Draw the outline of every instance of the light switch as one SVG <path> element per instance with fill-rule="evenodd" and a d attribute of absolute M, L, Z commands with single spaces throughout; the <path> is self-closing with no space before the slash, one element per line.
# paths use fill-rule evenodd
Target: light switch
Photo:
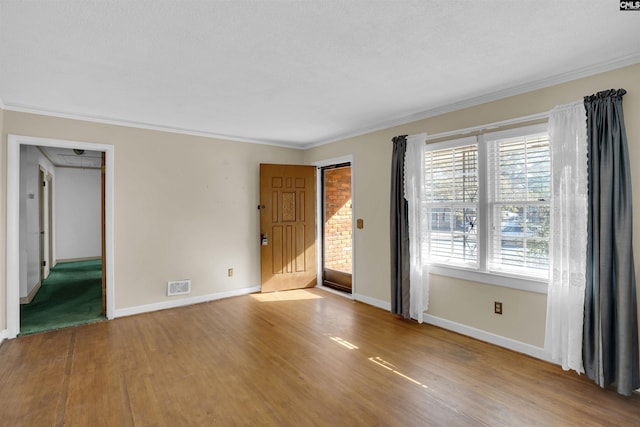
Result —
<path fill-rule="evenodd" d="M 364 222 L 362 218 L 358 218 L 356 221 L 356 225 L 357 229 L 363 229 L 364 226 Z"/>

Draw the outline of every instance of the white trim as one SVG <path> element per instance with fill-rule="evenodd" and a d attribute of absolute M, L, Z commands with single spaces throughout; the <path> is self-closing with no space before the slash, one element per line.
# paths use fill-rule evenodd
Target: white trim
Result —
<path fill-rule="evenodd" d="M 4 330 L 0 330 L 0 345 L 2 345 L 3 341 L 8 338 L 8 333 L 7 329 L 2 329 Z"/>
<path fill-rule="evenodd" d="M 465 137 L 453 139 L 449 139 L 444 141 L 433 143 L 426 143 L 426 151 L 433 151 L 437 150 L 453 148 L 461 146 L 473 145 L 478 143 L 478 136 L 468 136 L 470 137 Z M 426 139 L 429 140 L 429 138 Z"/>
<path fill-rule="evenodd" d="M 549 362 L 557 364 L 551 360 L 550 355 L 542 348 L 529 344 L 482 330 L 465 325 L 456 322 L 431 315 L 424 313 L 424 321 L 429 324 L 486 342 L 540 359 Z"/>
<path fill-rule="evenodd" d="M 167 309 L 175 308 L 226 298 L 248 294 L 260 291 L 261 287 L 259 286 L 255 286 L 245 288 L 217 293 L 193 297 L 178 299 L 173 299 L 156 303 L 130 307 L 116 310 L 115 317 L 123 317 L 151 312 Z"/>
<path fill-rule="evenodd" d="M 390 302 L 380 300 L 360 294 L 354 294 L 354 300 L 388 311 L 392 310 Z"/>
<path fill-rule="evenodd" d="M 452 267 L 443 265 L 431 264 L 429 268 L 430 273 L 436 275 L 455 278 L 473 282 L 499 286 L 531 292 L 543 294 L 547 294 L 548 288 L 548 279 L 538 279 L 540 280 L 513 275 L 501 274 L 494 271 L 489 272 L 485 272 Z"/>
<path fill-rule="evenodd" d="M 351 278 L 352 282 L 351 291 L 352 296 L 357 292 L 357 268 L 356 255 L 358 250 L 356 243 L 356 234 L 358 230 L 356 226 L 356 219 L 358 218 L 356 214 L 357 210 L 356 199 L 356 189 L 355 176 L 356 166 L 352 155 L 350 155 L 350 159 L 351 187 L 352 222 L 351 226 L 352 234 L 351 242 L 352 246 L 351 255 Z"/>
<path fill-rule="evenodd" d="M 295 149 L 305 149 L 305 147 L 293 143 L 271 140 L 261 140 L 236 136 L 222 134 L 194 129 L 182 128 L 137 121 L 96 116 L 88 115 L 80 113 L 47 110 L 32 106 L 17 104 L 5 105 L 3 109 L 10 111 L 54 117 L 73 120 L 78 120 L 90 122 L 135 128 L 156 131 L 211 138 L 224 140 L 263 145 L 267 145 Z"/>
<path fill-rule="evenodd" d="M 99 256 L 96 256 L 98 257 L 87 257 L 73 258 L 57 259 L 57 263 L 75 262 L 82 261 L 86 261 L 99 260 L 103 257 Z"/>
<path fill-rule="evenodd" d="M 636 53 L 616 59 L 599 63 L 549 77 L 471 98 L 463 99 L 438 107 L 413 114 L 396 118 L 381 122 L 350 132 L 346 132 L 318 142 L 304 145 L 303 148 L 308 149 L 386 129 L 442 115 L 448 113 L 514 96 L 591 76 L 640 63 L 640 53 Z M 432 135 L 427 139 L 432 139 L 438 135 Z"/>
<path fill-rule="evenodd" d="M 312 165 L 313 165 L 319 168 L 349 162 L 349 163 L 353 163 L 353 155 L 352 154 L 333 158 L 324 160 L 320 160 L 312 163 Z"/>
<path fill-rule="evenodd" d="M 114 146 L 107 144 L 99 144 L 87 142 L 62 140 L 16 135 L 8 135 L 7 158 L 7 219 L 6 256 L 6 309 L 7 338 L 14 338 L 19 334 L 20 324 L 19 301 L 19 223 L 20 145 L 30 145 L 99 151 L 105 152 L 106 169 L 105 174 L 105 220 L 106 274 L 107 278 L 106 287 L 106 314 L 108 319 L 113 319 L 115 310 L 114 247 L 114 230 L 113 226 L 114 212 Z"/>
<path fill-rule="evenodd" d="M 36 295 L 39 290 L 40 290 L 42 281 L 38 281 L 36 284 L 28 294 L 26 297 L 20 297 L 20 304 L 27 304 L 31 302 Z"/>
<path fill-rule="evenodd" d="M 483 142 L 494 141 L 517 137 L 522 137 L 523 135 L 530 136 L 541 134 L 548 134 L 549 130 L 548 126 L 548 122 L 502 130 L 491 132 L 483 133 Z M 548 112 L 544 115 L 548 118 Z"/>
<path fill-rule="evenodd" d="M 7 199 L 6 203 L 7 215 L 6 219 L 7 223 L 6 238 L 6 314 L 7 338 L 14 338 L 19 334 L 20 317 L 19 302 L 20 298 L 19 283 L 19 220 L 20 154 L 20 144 L 14 139 L 17 138 L 9 134 L 7 149 Z"/>
<path fill-rule="evenodd" d="M 114 228 L 115 208 L 114 204 L 115 196 L 115 167 L 114 163 L 115 157 L 114 146 L 108 146 L 105 150 L 105 208 L 105 252 L 106 266 L 102 267 L 106 269 L 106 317 L 112 320 L 115 316 L 115 270 L 114 261 L 115 257 L 114 234 Z"/>

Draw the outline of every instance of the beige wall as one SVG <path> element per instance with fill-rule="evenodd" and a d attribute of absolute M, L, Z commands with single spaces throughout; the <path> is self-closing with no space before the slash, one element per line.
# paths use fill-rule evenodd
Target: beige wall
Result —
<path fill-rule="evenodd" d="M 390 167 L 392 148 L 391 138 L 395 135 L 425 133 L 434 134 L 544 112 L 556 106 L 579 100 L 584 96 L 610 88 L 625 88 L 628 92 L 623 99 L 632 169 L 633 192 L 635 204 L 634 228 L 640 231 L 640 168 L 634 168 L 640 161 L 640 64 L 462 110 L 318 147 L 306 151 L 304 158 L 307 163 L 352 154 L 354 159 L 354 216 L 364 219 L 364 229 L 355 231 L 355 282 L 356 293 L 388 302 L 390 298 L 389 283 L 389 207 Z M 546 312 L 546 296 L 538 294 L 443 277 L 432 276 L 429 314 L 536 346 L 543 347 Z M 636 232 L 634 239 L 634 251 L 636 255 L 636 271 L 640 271 L 640 232 Z M 503 301 L 503 316 L 493 315 L 493 301 Z"/>
<path fill-rule="evenodd" d="M 192 297 L 236 290 L 260 285 L 259 240 L 259 166 L 260 162 L 277 163 L 301 163 L 302 151 L 270 146 L 235 142 L 15 112 L 4 110 L 4 126 L 2 130 L 1 178 L 2 222 L 0 229 L 0 251 L 4 252 L 6 244 L 5 223 L 7 134 L 12 134 L 114 145 L 114 203 L 114 250 L 115 310 L 168 301 L 165 284 L 170 280 L 192 279 Z M 0 326 L 6 327 L 5 302 L 0 305 Z M 0 280 L 2 299 L 5 294 L 5 269 L 2 265 Z M 227 268 L 234 268 L 234 277 L 227 277 Z"/>

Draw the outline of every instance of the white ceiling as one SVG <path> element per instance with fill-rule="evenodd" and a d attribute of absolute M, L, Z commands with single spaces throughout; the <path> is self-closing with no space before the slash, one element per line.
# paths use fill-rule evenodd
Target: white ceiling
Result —
<path fill-rule="evenodd" d="M 177 1 L 86 0 L 36 1 L 0 0 L 0 98 L 7 109 L 36 112 L 290 146 L 308 147 L 524 91 L 640 61 L 640 12 L 620 11 L 616 0 L 542 0 L 372 1 L 350 0 L 298 1 L 291 0 Z"/>

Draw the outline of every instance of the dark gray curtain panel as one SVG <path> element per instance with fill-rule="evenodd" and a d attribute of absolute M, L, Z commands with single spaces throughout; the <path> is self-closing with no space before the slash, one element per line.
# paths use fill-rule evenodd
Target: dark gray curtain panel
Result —
<path fill-rule="evenodd" d="M 586 375 L 603 388 L 616 383 L 618 393 L 629 396 L 635 388 L 640 387 L 636 289 L 632 243 L 632 200 L 630 170 L 622 104 L 622 97 L 627 91 L 620 89 L 600 92 L 584 98 L 587 115 L 589 190 L 588 213 L 587 280 L 585 295 L 583 358 Z"/>
<path fill-rule="evenodd" d="M 406 136 L 393 137 L 393 146 L 391 178 L 390 223 L 391 263 L 391 313 L 401 315 L 406 319 L 410 317 L 410 266 L 409 243 L 408 214 L 408 205 L 404 195 L 404 167 L 406 148 Z"/>

